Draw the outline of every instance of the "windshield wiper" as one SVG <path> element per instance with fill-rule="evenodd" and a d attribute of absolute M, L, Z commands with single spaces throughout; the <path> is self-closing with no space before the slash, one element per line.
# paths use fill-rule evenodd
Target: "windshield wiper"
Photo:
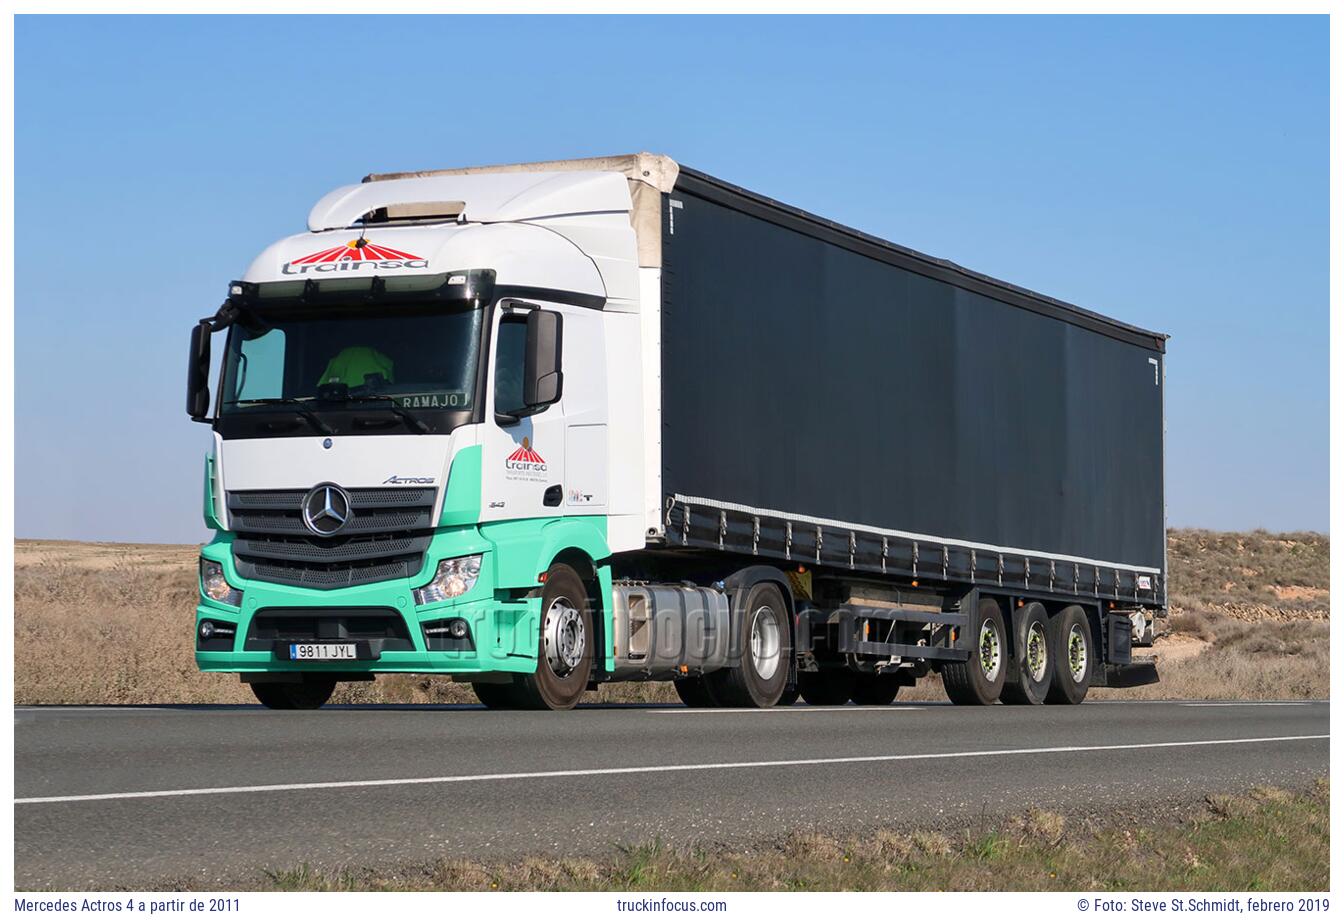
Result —
<path fill-rule="evenodd" d="M 306 405 L 306 400 L 293 397 L 273 397 L 233 401 L 235 406 L 246 405 L 282 406 L 290 408 L 320 433 L 330 435 L 333 431 L 313 410 Z"/>
<path fill-rule="evenodd" d="M 386 403 L 373 408 L 387 409 L 416 431 L 423 434 L 431 433 L 430 427 L 422 420 L 398 405 L 392 396 L 367 394 L 368 395 L 353 395 L 345 397 L 340 401 L 355 403 Z"/>

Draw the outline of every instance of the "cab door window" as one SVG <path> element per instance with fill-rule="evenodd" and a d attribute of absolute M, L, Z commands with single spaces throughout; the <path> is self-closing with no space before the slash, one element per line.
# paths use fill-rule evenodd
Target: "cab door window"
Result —
<path fill-rule="evenodd" d="M 496 412 L 506 413 L 523 408 L 523 386 L 527 330 L 526 315 L 514 315 L 502 316 L 498 329 L 494 376 L 494 408 Z"/>

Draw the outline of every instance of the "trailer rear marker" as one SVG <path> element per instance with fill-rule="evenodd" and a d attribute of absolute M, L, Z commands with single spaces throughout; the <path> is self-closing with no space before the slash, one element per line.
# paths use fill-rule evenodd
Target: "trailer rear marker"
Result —
<path fill-rule="evenodd" d="M 276 792 L 442 784 L 488 781 L 525 780 L 654 773 L 695 772 L 701 771 L 952 759 L 965 758 L 1156 749 L 1270 743 L 1329 739 L 1329 734 L 1302 735 L 1106 745 L 1053 747 L 909 754 L 712 763 L 661 765 L 391 779 L 338 781 L 166 790 L 16 798 L 13 804 L 18 805 Z"/>

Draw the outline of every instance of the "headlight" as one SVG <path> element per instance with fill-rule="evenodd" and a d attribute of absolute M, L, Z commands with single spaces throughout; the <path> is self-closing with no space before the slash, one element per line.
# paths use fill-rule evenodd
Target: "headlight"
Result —
<path fill-rule="evenodd" d="M 439 563 L 435 576 L 427 585 L 414 591 L 416 605 L 426 605 L 457 597 L 467 592 L 473 588 L 479 577 L 482 555 L 474 555 L 444 560 Z"/>
<path fill-rule="evenodd" d="M 203 592 L 206 596 L 215 601 L 232 606 L 238 607 L 242 605 L 243 592 L 234 588 L 226 581 L 221 563 L 200 559 L 200 575 Z"/>

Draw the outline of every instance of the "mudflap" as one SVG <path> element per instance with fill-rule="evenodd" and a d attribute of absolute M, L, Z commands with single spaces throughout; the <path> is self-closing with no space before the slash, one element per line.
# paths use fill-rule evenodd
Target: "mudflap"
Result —
<path fill-rule="evenodd" d="M 1155 662 L 1151 660 L 1136 660 L 1126 665 L 1107 665 L 1105 670 L 1106 680 L 1105 686 L 1116 688 L 1124 688 L 1141 686 L 1159 683 L 1160 679 Z"/>

